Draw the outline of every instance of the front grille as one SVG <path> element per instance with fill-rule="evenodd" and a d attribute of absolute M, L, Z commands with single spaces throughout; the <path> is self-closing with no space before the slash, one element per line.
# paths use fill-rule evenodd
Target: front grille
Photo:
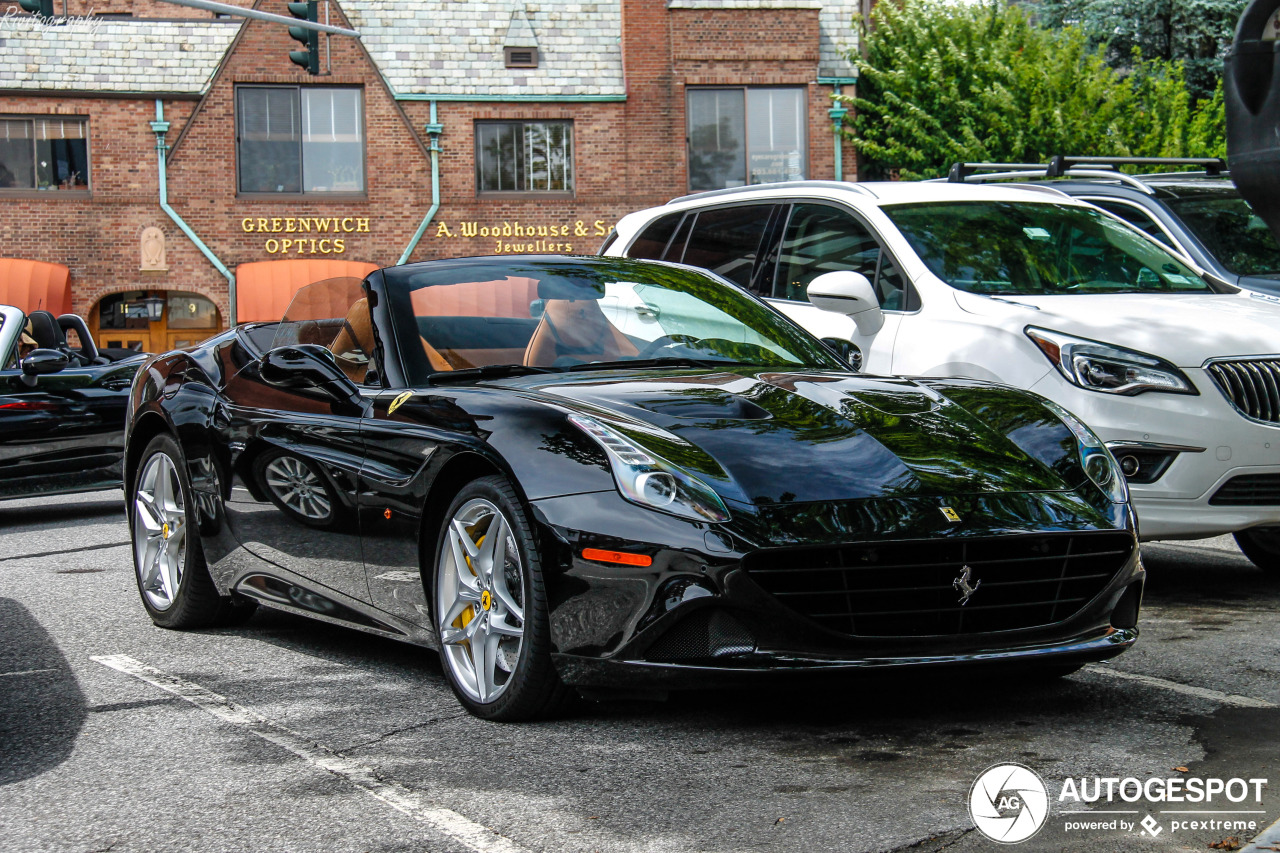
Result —
<path fill-rule="evenodd" d="M 1121 531 L 1008 536 L 967 540 L 936 540 L 887 543 L 864 543 L 827 547 L 765 551 L 750 555 L 743 561 L 749 577 L 791 609 L 829 629 L 848 635 L 893 637 L 972 634 L 1049 625 L 1070 618 L 1098 595 L 1126 564 L 1135 548 L 1132 536 Z M 956 586 L 966 566 L 970 569 L 969 586 L 977 588 L 963 606 Z"/>
<path fill-rule="evenodd" d="M 645 653 L 646 660 L 658 662 L 670 662 L 725 657 L 752 653 L 756 647 L 755 639 L 749 630 L 727 613 L 714 608 L 703 608 L 682 620 L 657 640 Z"/>
<path fill-rule="evenodd" d="M 1210 505 L 1223 506 L 1273 506 L 1280 505 L 1280 474 L 1253 474 L 1236 476 L 1223 485 L 1210 499 Z"/>
<path fill-rule="evenodd" d="M 1270 423 L 1280 423 L 1280 359 L 1224 361 L 1210 363 L 1207 370 L 1227 398 L 1238 411 L 1252 419 Z"/>

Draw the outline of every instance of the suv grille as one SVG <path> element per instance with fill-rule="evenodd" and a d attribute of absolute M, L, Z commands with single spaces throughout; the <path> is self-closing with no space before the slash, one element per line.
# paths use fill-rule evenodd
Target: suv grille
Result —
<path fill-rule="evenodd" d="M 935 540 L 764 551 L 746 556 L 743 567 L 756 583 L 787 606 L 830 630 L 850 635 L 892 637 L 967 634 L 1037 627 L 1063 621 L 1083 609 L 1123 568 L 1135 550 L 1132 535 L 1121 531 L 1008 536 L 967 540 Z M 970 569 L 969 585 L 977 589 L 963 607 L 957 585 L 965 567 Z"/>
<path fill-rule="evenodd" d="M 1280 359 L 1264 359 L 1214 362 L 1208 365 L 1208 371 L 1224 394 L 1236 409 L 1249 418 L 1270 423 L 1280 423 Z"/>
<path fill-rule="evenodd" d="M 1252 475 L 1239 475 L 1226 482 L 1211 498 L 1208 504 L 1220 506 L 1280 506 L 1280 474 L 1254 474 Z"/>

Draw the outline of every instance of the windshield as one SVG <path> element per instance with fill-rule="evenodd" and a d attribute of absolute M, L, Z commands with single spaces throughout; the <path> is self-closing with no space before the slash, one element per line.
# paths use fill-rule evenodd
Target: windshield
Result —
<path fill-rule="evenodd" d="M 761 367 L 845 369 L 821 344 L 770 308 L 736 288 L 701 272 L 628 259 L 528 258 L 487 258 L 432 262 L 383 271 L 407 370 L 415 383 L 434 373 L 478 368 L 492 373 L 511 366 L 533 370 L 568 370 L 600 365 L 617 366 L 742 364 Z"/>
<path fill-rule="evenodd" d="M 1216 193 L 1212 196 L 1204 195 L 1168 200 L 1166 204 L 1204 245 L 1208 252 L 1230 271 L 1238 275 L 1280 277 L 1280 244 L 1266 224 L 1252 209 L 1245 199 L 1234 193 Z"/>
<path fill-rule="evenodd" d="M 933 274 L 958 290 L 989 295 L 1057 295 L 1061 294 L 1213 292 L 1201 277 L 1175 257 L 1123 223 L 1095 209 L 1066 204 L 996 201 L 961 201 L 887 206 L 883 208 Z"/>

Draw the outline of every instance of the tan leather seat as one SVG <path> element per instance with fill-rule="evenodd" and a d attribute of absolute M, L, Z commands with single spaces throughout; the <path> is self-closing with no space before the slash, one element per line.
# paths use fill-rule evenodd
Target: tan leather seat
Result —
<path fill-rule="evenodd" d="M 543 315 L 530 340 L 524 356 L 524 365 L 543 367 L 557 366 L 560 359 L 571 360 L 575 363 L 616 360 L 637 355 L 638 351 L 628 338 L 609 322 L 596 300 L 586 299 L 575 300 L 547 299 Z"/>
<path fill-rule="evenodd" d="M 337 363 L 350 380 L 358 384 L 363 382 L 367 372 L 369 359 L 374 349 L 375 343 L 370 314 L 366 298 L 362 298 L 352 304 L 340 329 L 329 347 Z"/>

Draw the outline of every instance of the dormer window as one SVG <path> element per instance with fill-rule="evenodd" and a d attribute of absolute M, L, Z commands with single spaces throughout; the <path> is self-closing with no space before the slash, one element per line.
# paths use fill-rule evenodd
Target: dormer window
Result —
<path fill-rule="evenodd" d="M 538 49 L 533 47 L 504 47 L 505 66 L 509 68 L 538 68 Z"/>

